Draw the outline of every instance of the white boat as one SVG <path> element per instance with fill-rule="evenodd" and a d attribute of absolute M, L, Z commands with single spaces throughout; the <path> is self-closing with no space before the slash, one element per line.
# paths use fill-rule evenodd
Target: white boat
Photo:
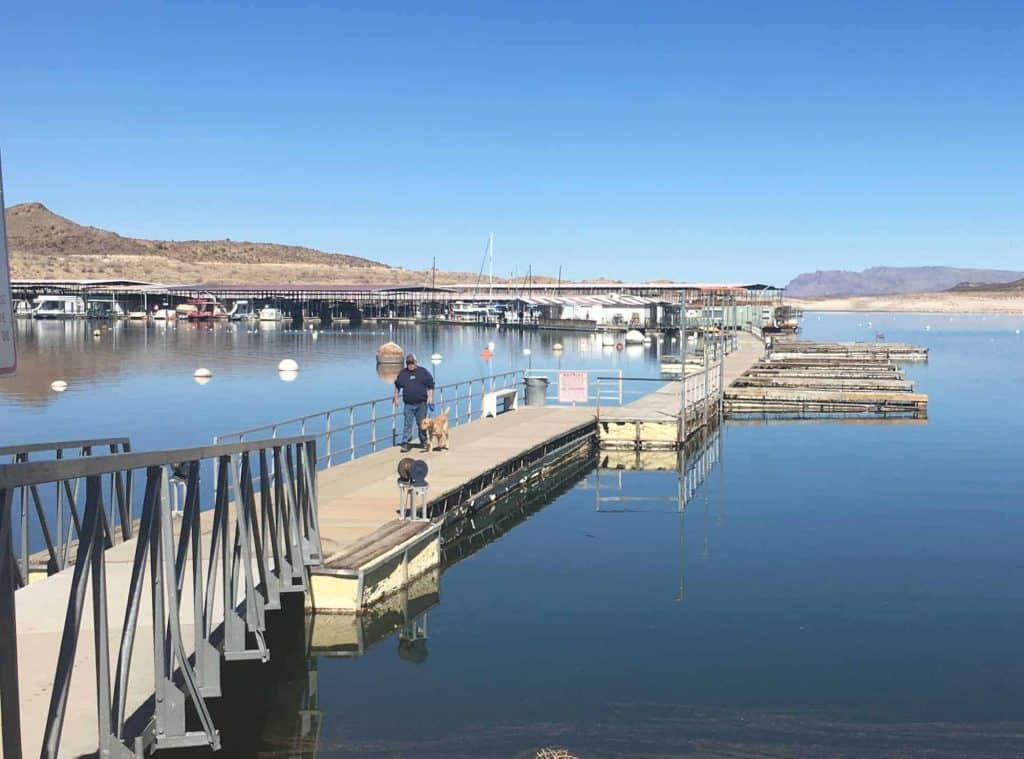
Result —
<path fill-rule="evenodd" d="M 624 339 L 624 343 L 627 345 L 636 345 L 645 343 L 646 338 L 644 334 L 638 330 L 633 329 L 626 332 Z"/>
<path fill-rule="evenodd" d="M 280 322 L 284 318 L 281 310 L 273 307 L 264 307 L 259 310 L 259 322 Z"/>
<path fill-rule="evenodd" d="M 254 320 L 258 318 L 258 314 L 252 310 L 251 305 L 248 300 L 236 300 L 228 314 L 229 318 L 233 321 L 241 321 Z"/>
<path fill-rule="evenodd" d="M 31 301 L 27 300 L 15 300 L 14 316 L 19 317 L 31 317 L 35 309 L 35 307 Z"/>
<path fill-rule="evenodd" d="M 146 320 L 147 316 L 146 311 L 130 311 L 128 314 L 128 320 Z"/>
<path fill-rule="evenodd" d="M 81 318 L 86 315 L 86 311 L 84 299 L 78 296 L 39 296 L 36 300 L 37 305 L 32 311 L 32 316 L 38 319 L 61 318 Z"/>
<path fill-rule="evenodd" d="M 615 335 L 609 332 L 604 332 L 601 337 L 601 342 L 603 346 L 614 346 L 616 343 L 616 339 Z"/>
<path fill-rule="evenodd" d="M 175 321 L 178 315 L 176 310 L 168 308 L 159 308 L 154 310 L 152 318 L 157 321 Z"/>

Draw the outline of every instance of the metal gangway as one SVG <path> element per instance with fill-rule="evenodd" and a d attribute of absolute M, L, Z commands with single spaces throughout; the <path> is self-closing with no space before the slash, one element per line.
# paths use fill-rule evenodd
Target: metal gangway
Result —
<path fill-rule="evenodd" d="M 323 562 L 318 523 L 316 440 L 310 435 L 143 453 L 129 451 L 127 441 L 118 439 L 119 452 L 95 456 L 98 441 L 71 441 L 4 451 L 15 456 L 15 463 L 0 465 L 0 720 L 4 758 L 73 756 L 136 757 L 158 749 L 204 746 L 217 750 L 221 741 L 205 699 L 221 695 L 221 661 L 270 659 L 266 614 L 281 608 L 283 595 L 308 591 L 310 568 Z M 172 492 L 176 480 L 182 492 L 181 513 L 175 513 Z M 33 461 L 45 452 L 53 457 Z"/>

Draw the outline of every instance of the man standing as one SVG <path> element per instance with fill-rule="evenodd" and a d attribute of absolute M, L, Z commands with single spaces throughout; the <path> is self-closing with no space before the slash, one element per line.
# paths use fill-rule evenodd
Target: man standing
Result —
<path fill-rule="evenodd" d="M 433 402 L 434 379 L 427 369 L 418 366 L 415 355 L 410 352 L 406 357 L 406 366 L 399 374 L 394 383 L 395 387 L 393 405 L 397 406 L 400 392 L 404 403 L 404 430 L 401 451 L 406 452 L 410 451 L 414 427 L 418 431 L 421 446 L 425 446 L 427 439 L 426 433 L 420 429 L 420 424 L 427 414 L 428 407 L 432 410 Z"/>

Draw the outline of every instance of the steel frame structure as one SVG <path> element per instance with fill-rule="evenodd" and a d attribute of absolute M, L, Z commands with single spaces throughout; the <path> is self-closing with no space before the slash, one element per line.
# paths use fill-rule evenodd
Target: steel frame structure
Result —
<path fill-rule="evenodd" d="M 220 660 L 269 659 L 265 613 L 280 608 L 282 594 L 308 590 L 308 568 L 323 563 L 317 515 L 316 442 L 311 435 L 150 453 L 132 453 L 0 466 L 0 706 L 4 757 L 19 759 L 22 755 L 18 669 L 15 566 L 11 512 L 15 491 L 54 482 L 84 481 L 85 501 L 54 681 L 40 756 L 58 756 L 83 616 L 91 610 L 96 671 L 97 740 L 100 757 L 138 757 L 153 749 L 207 745 L 219 749 L 219 734 L 203 698 L 220 695 Z M 145 475 L 128 595 L 112 671 L 106 578 L 103 477 L 134 472 Z M 153 699 L 139 707 L 147 725 L 137 734 L 129 734 L 129 726 L 141 713 L 128 714 L 128 679 L 145 600 L 152 610 Z M 212 459 L 217 475 L 210 529 L 205 534 L 201 523 L 200 462 Z M 170 514 L 169 469 L 187 462 L 184 511 L 179 521 Z M 182 606 L 192 606 L 193 650 L 189 653 L 182 632 Z M 193 709 L 199 730 L 186 727 L 186 707 Z M 86 589 L 91 586 L 91 605 L 87 611 Z"/>
<path fill-rule="evenodd" d="M 15 568 L 15 582 L 17 587 L 27 586 L 33 567 L 51 575 L 66 568 L 72 561 L 71 550 L 83 531 L 79 503 L 79 481 L 55 480 L 55 498 L 53 504 L 53 523 L 49 520 L 48 507 L 36 484 L 23 486 L 16 490 L 19 500 L 18 546 Z M 38 455 L 54 456 L 49 461 L 65 461 L 69 455 L 92 456 L 95 449 L 106 449 L 112 454 L 131 452 L 130 440 L 126 437 L 51 442 L 0 447 L 0 456 L 11 456 L 11 463 L 28 463 Z M 100 516 L 106 547 L 133 537 L 132 502 L 132 471 L 110 473 L 110 511 Z M 30 552 L 32 543 L 30 533 L 31 524 L 30 501 L 33 507 L 46 552 L 34 558 Z"/>

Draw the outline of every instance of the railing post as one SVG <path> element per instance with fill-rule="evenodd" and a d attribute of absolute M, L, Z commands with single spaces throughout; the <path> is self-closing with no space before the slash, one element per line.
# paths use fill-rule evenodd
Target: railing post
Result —
<path fill-rule="evenodd" d="M 332 464 L 332 433 L 331 420 L 332 412 L 328 411 L 326 414 L 325 428 L 326 446 L 326 460 L 328 469 Z"/>
<path fill-rule="evenodd" d="M 22 759 L 21 743 L 20 704 L 18 674 L 14 561 L 11 509 L 12 493 L 8 490 L 0 490 L 0 718 L 0 738 L 4 756 L 13 759 Z"/>
<path fill-rule="evenodd" d="M 29 533 L 28 488 L 23 486 L 20 490 L 20 568 L 22 583 L 27 586 L 29 580 Z M 20 464 L 28 461 L 28 454 L 20 454 L 15 458 Z"/>
<path fill-rule="evenodd" d="M 622 369 L 619 369 L 618 373 L 619 377 L 618 386 L 618 400 L 620 407 L 623 403 L 623 376 Z"/>
<path fill-rule="evenodd" d="M 355 408 L 350 406 L 349 413 L 350 448 L 350 460 L 354 460 L 356 456 L 355 439 Z"/>

